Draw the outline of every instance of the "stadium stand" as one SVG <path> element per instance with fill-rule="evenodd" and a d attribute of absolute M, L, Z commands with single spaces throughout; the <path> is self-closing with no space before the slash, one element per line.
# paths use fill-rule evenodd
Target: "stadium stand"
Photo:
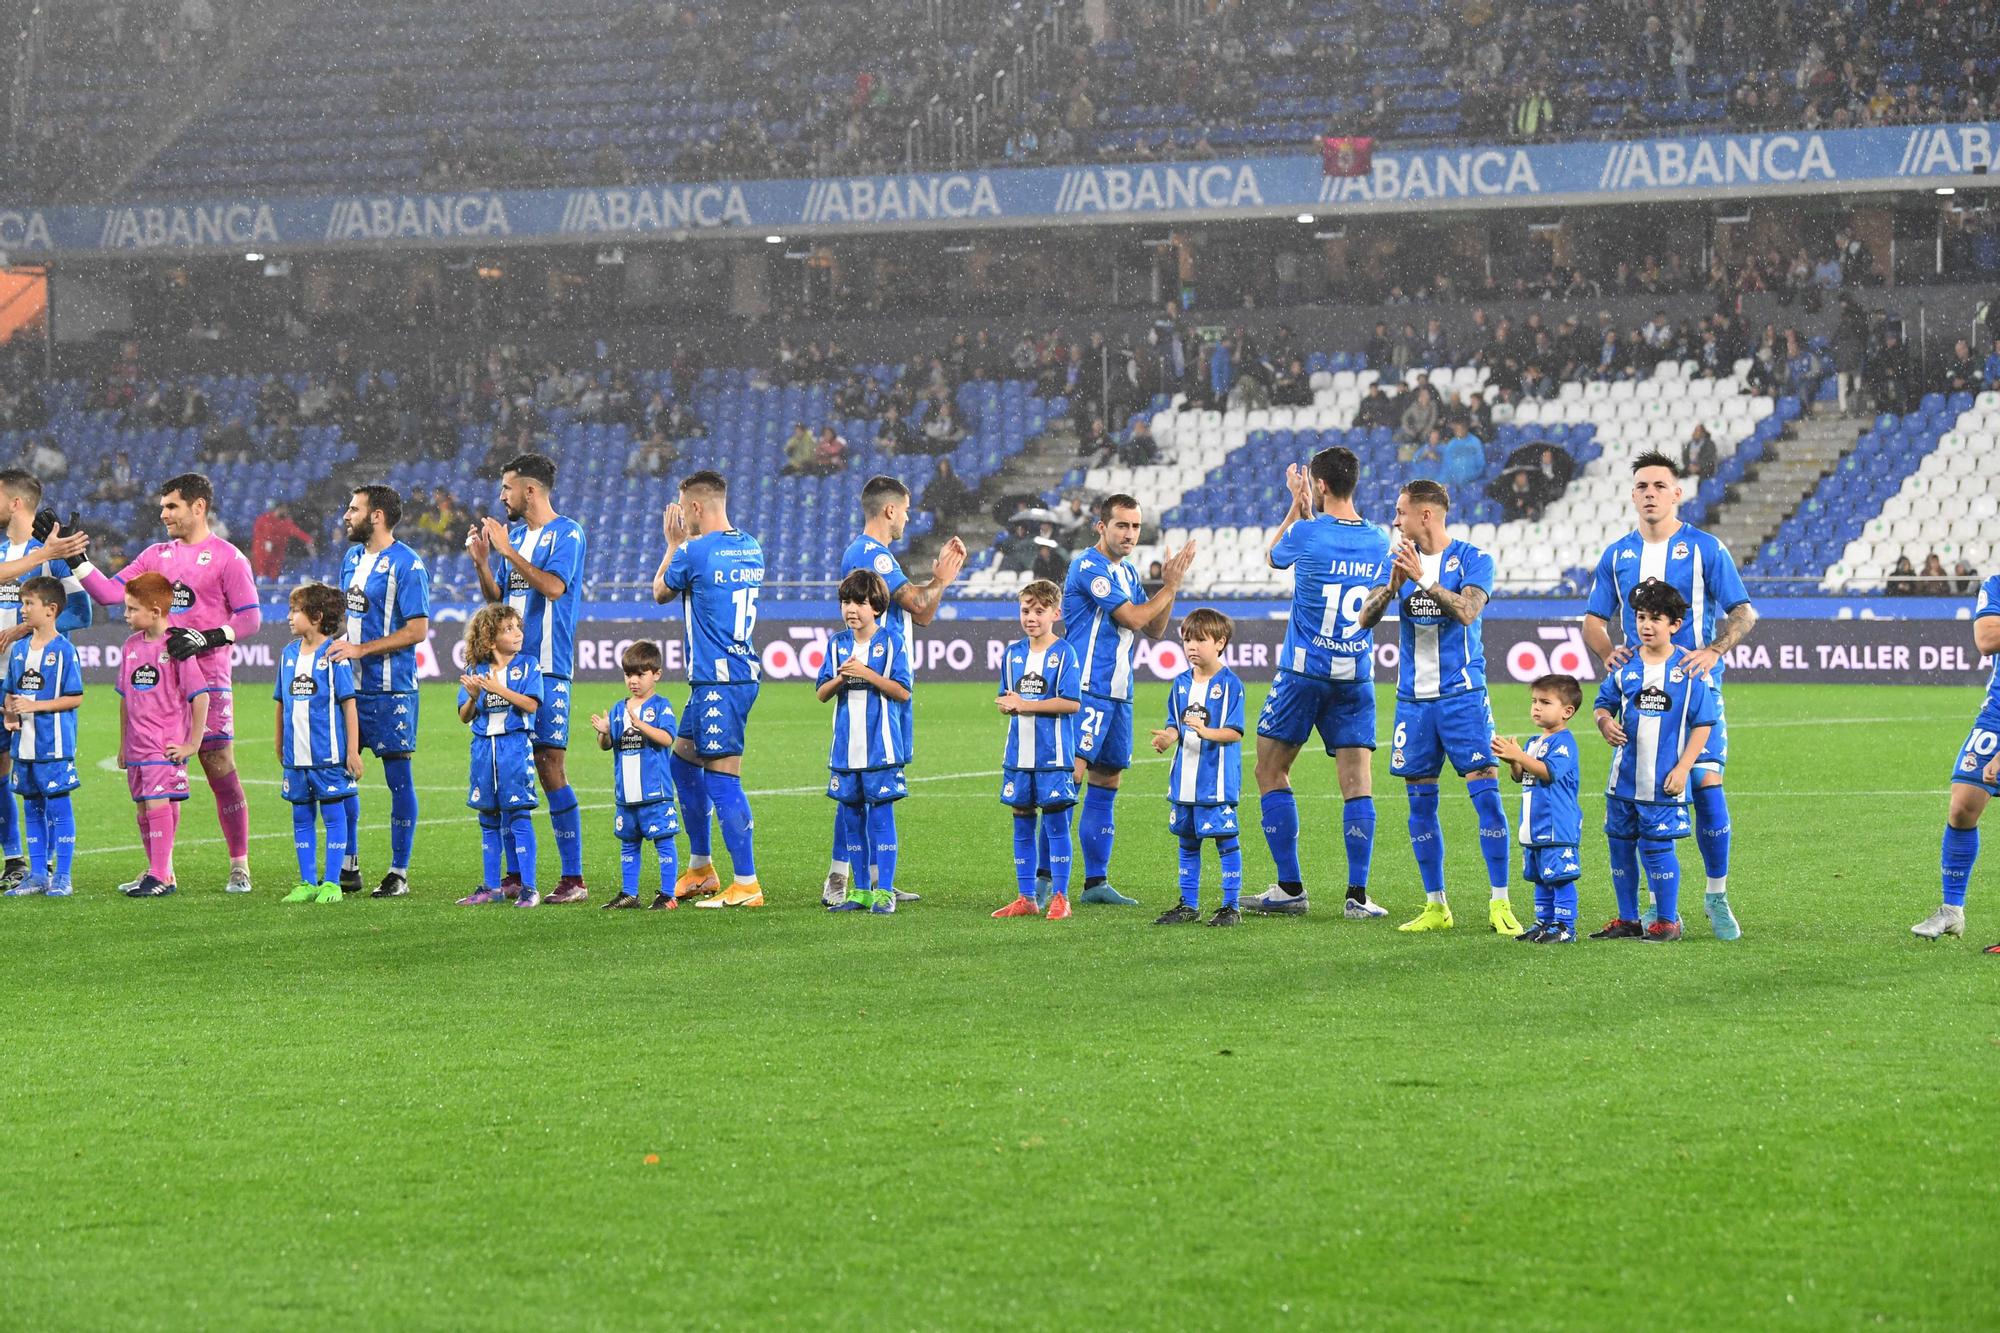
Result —
<path fill-rule="evenodd" d="M 1983 114 L 2000 67 L 1994 31 L 1985 9 L 1814 3 L 1780 6 L 1769 24 L 1727 12 L 1539 3 L 1502 10 L 1421 0 L 1247 0 L 1213 6 L 1116 5 L 1111 37 L 1093 41 L 1076 3 L 1021 8 L 991 0 L 915 5 L 879 0 L 806 0 L 784 7 L 706 2 L 634 7 L 621 0 L 488 0 L 454 9 L 402 0 L 342 0 L 307 8 L 261 59 L 147 168 L 136 184 L 153 192 L 622 182 L 629 178 L 857 174 L 943 163 L 950 120 L 974 120 L 952 162 L 1025 163 L 1264 152 L 1309 145 L 1323 133 L 1367 134 L 1385 145 L 1617 136 L 1724 128 L 1756 130 L 1929 122 Z M 62 132 L 47 165 L 59 171 L 75 142 L 107 142 L 131 130 L 148 65 L 80 49 L 37 65 L 28 106 Z"/>

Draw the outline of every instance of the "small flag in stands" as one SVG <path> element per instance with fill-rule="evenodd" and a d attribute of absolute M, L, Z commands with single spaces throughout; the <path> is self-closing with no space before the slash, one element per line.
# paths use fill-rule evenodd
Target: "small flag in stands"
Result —
<path fill-rule="evenodd" d="M 1372 138 L 1351 136 L 1330 136 L 1322 139 L 1322 162 L 1324 175 L 1338 177 L 1363 175 L 1371 172 Z"/>

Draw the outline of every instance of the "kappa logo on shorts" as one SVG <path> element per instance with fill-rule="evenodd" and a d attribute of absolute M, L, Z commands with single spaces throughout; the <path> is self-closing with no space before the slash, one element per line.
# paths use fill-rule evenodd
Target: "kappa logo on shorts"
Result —
<path fill-rule="evenodd" d="M 722 716 L 721 710 L 714 708 L 708 708 L 703 715 L 705 719 L 711 719 L 718 718 Z"/>

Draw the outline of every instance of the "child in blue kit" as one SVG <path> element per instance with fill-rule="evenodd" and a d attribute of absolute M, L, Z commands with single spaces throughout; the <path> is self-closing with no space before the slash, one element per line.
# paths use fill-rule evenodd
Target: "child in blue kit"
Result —
<path fill-rule="evenodd" d="M 816 696 L 822 702 L 835 701 L 828 794 L 836 803 L 835 835 L 852 871 L 843 900 L 829 905 L 828 911 L 892 914 L 896 911 L 895 873 L 897 861 L 895 803 L 908 794 L 903 766 L 910 761 L 913 738 L 911 713 L 912 673 L 906 637 L 889 630 L 880 620 L 890 603 L 886 581 L 869 568 L 850 572 L 839 585 L 838 596 L 844 628 L 830 639 L 817 679 Z M 874 888 L 869 887 L 869 868 L 875 871 Z"/>
<path fill-rule="evenodd" d="M 341 901 L 340 869 L 352 837 L 347 803 L 355 794 L 361 763 L 353 667 L 330 654 L 330 637 L 340 632 L 346 612 L 345 594 L 332 586 L 314 582 L 294 590 L 289 599 L 289 626 L 296 637 L 283 650 L 273 691 L 276 710 L 275 743 L 283 777 L 283 797 L 292 805 L 299 883 L 281 900 L 286 903 L 335 903 Z M 322 820 L 325 828 L 324 861 L 316 857 L 316 824 Z"/>
<path fill-rule="evenodd" d="M 545 699 L 543 677 L 533 656 L 523 653 L 523 618 L 510 605 L 500 604 L 484 606 L 469 623 L 465 640 L 466 671 L 459 677 L 458 714 L 472 728 L 467 805 L 479 813 L 482 838 L 482 885 L 458 901 L 459 906 L 505 902 L 506 892 L 502 885 L 505 850 L 503 827 L 512 834 L 518 853 L 522 884 L 515 906 L 538 907 L 535 833 L 531 814 L 538 804 L 532 745 L 533 718 Z"/>
<path fill-rule="evenodd" d="M 10 791 L 0 791 L 0 800 L 11 802 L 17 793 L 23 802 L 25 839 L 30 865 L 25 879 L 5 891 L 7 896 L 69 897 L 77 828 L 70 794 L 81 784 L 76 763 L 77 713 L 84 693 L 79 653 L 57 626 L 68 596 L 60 580 L 40 574 L 20 586 L 20 619 L 28 634 L 6 651 L 4 716 L 13 760 Z"/>
<path fill-rule="evenodd" d="M 1054 632 L 1060 617 L 1061 590 L 1049 580 L 1034 580 L 1020 592 L 1019 620 L 1025 637 L 1009 644 L 1003 658 L 996 705 L 1009 722 L 1003 755 L 1000 799 L 1013 810 L 1017 899 L 990 914 L 995 918 L 1042 916 L 1036 893 L 1038 843 L 1048 851 L 1052 890 L 1044 920 L 1067 920 L 1071 914 L 1069 887 L 1072 847 L 1068 810 L 1077 803 L 1074 772 L 1082 682 L 1080 661 L 1073 647 Z"/>
<path fill-rule="evenodd" d="M 660 888 L 647 910 L 674 910 L 678 860 L 675 839 L 680 830 L 669 766 L 676 729 L 675 715 L 668 700 L 656 691 L 664 667 L 660 644 L 646 639 L 630 644 L 620 658 L 629 697 L 607 713 L 593 714 L 589 720 L 599 739 L 600 749 L 614 752 L 614 831 L 621 849 L 621 890 L 602 910 L 638 908 L 642 845 L 647 841 L 654 843 L 660 875 Z"/>
<path fill-rule="evenodd" d="M 1515 939 L 1534 943 L 1571 943 L 1575 938 L 1578 902 L 1576 882 L 1580 875 L 1581 814 L 1579 800 L 1579 763 L 1575 739 L 1567 725 L 1581 704 L 1581 687 L 1573 676 L 1547 673 L 1531 683 L 1531 719 L 1540 733 L 1524 747 L 1511 736 L 1495 736 L 1491 743 L 1496 758 L 1507 764 L 1512 778 L 1523 786 L 1518 838 L 1523 850 L 1523 875 L 1534 890 L 1534 924 Z"/>
<path fill-rule="evenodd" d="M 1666 943 L 1682 938 L 1678 910 L 1679 868 L 1675 842 L 1690 835 L 1689 778 L 1720 715 L 1716 695 L 1706 680 L 1683 669 L 1688 650 L 1674 643 L 1672 637 L 1688 613 L 1687 601 L 1678 590 L 1658 579 L 1648 579 L 1634 588 L 1629 597 L 1639 640 L 1637 653 L 1607 675 L 1597 695 L 1594 715 L 1600 732 L 1615 749 L 1607 791 L 1605 823 L 1618 916 L 1590 937 L 1594 939 L 1642 938 Z M 1650 926 L 1639 921 L 1639 868 L 1642 862 L 1656 899 L 1656 918 Z"/>
<path fill-rule="evenodd" d="M 1167 925 L 1197 923 L 1203 841 L 1215 842 L 1222 874 L 1222 904 L 1208 922 L 1210 926 L 1225 927 L 1239 924 L 1242 863 L 1236 808 L 1241 786 L 1241 744 L 1244 726 L 1244 690 L 1241 680 L 1221 662 L 1234 631 L 1229 617 L 1209 608 L 1198 608 L 1183 619 L 1178 630 L 1190 665 L 1171 685 L 1165 726 L 1151 733 L 1155 753 L 1176 749 L 1169 778 L 1170 830 L 1179 840 L 1179 901 L 1153 923 Z"/>

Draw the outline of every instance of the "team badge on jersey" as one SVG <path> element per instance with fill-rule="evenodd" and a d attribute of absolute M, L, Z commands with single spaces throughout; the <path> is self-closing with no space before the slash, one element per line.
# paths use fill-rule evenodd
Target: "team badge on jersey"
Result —
<path fill-rule="evenodd" d="M 1108 578 L 1101 575 L 1092 580 L 1091 588 L 1093 595 L 1101 599 L 1109 596 L 1111 589 L 1111 584 Z"/>
<path fill-rule="evenodd" d="M 874 557 L 873 568 L 877 574 L 886 577 L 895 567 L 895 561 L 889 553 L 884 552 Z"/>

